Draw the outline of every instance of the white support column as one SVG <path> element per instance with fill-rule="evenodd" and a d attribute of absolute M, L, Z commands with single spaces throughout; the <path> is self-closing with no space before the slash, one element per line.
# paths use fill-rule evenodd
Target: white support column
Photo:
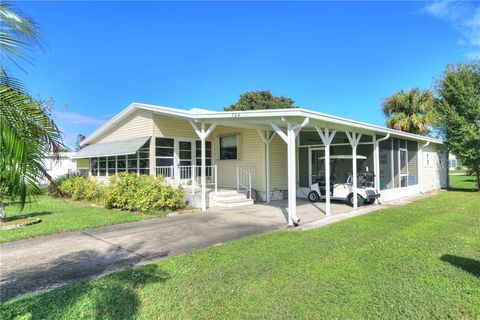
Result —
<path fill-rule="evenodd" d="M 202 211 L 206 211 L 206 172 L 205 168 L 206 164 L 206 153 L 205 149 L 206 143 L 205 144 L 205 139 L 204 135 L 201 139 L 201 185 L 202 207 Z M 203 135 L 205 132 L 205 122 L 202 121 L 201 126 L 201 131 Z"/>
<path fill-rule="evenodd" d="M 264 135 L 261 130 L 257 129 L 257 131 L 259 134 L 266 147 L 266 176 L 265 180 L 266 192 L 266 202 L 269 203 L 271 199 L 270 190 L 270 144 L 274 137 L 276 133 L 277 132 L 273 132 L 270 136 L 270 131 L 266 130 Z"/>
<path fill-rule="evenodd" d="M 331 216 L 331 210 L 330 197 L 331 199 L 330 190 L 330 146 L 336 133 L 336 130 L 334 130 L 330 133 L 328 128 L 325 128 L 325 134 L 319 127 L 315 127 L 325 147 L 325 188 L 326 210 L 326 216 Z"/>
<path fill-rule="evenodd" d="M 212 123 L 206 131 L 205 128 L 205 123 L 203 120 L 201 124 L 201 129 L 198 129 L 196 125 L 193 121 L 189 121 L 192 127 L 199 137 L 201 141 L 201 189 L 202 201 L 201 210 L 206 212 L 206 172 L 205 168 L 206 164 L 205 149 L 205 141 L 206 139 L 214 129 L 216 127 L 216 123 Z"/>
<path fill-rule="evenodd" d="M 352 133 L 346 132 L 347 137 L 352 147 L 352 177 L 353 205 L 353 209 L 357 209 L 358 205 L 357 198 L 357 147 L 361 138 L 362 134 L 358 134 L 354 132 Z"/>
<path fill-rule="evenodd" d="M 302 127 L 308 124 L 309 118 L 305 118 L 302 124 L 296 124 L 294 125 L 289 122 L 287 124 L 287 134 L 284 133 L 276 124 L 272 122 L 271 125 L 277 134 L 287 143 L 288 175 L 288 225 L 291 226 L 296 225 L 300 222 L 296 214 L 296 137 L 300 131 Z"/>
<path fill-rule="evenodd" d="M 289 218 L 288 224 L 291 225 L 298 223 L 298 219 L 296 215 L 296 192 L 295 183 L 296 185 L 295 176 L 295 136 L 294 132 L 293 127 L 289 122 L 287 125 L 287 139 L 288 173 L 288 220 Z"/>

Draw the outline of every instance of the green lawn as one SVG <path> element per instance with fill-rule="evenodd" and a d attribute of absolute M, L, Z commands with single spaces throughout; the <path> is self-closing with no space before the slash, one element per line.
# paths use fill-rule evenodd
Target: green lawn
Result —
<path fill-rule="evenodd" d="M 455 175 L 451 175 L 449 176 L 450 182 L 450 187 L 455 190 L 463 190 L 461 189 L 468 191 L 476 191 L 477 189 L 476 177 L 475 176 Z"/>
<path fill-rule="evenodd" d="M 480 193 L 472 192 L 449 191 L 397 208 L 386 209 L 310 231 L 287 231 L 273 232 L 163 260 L 158 263 L 139 267 L 49 292 L 28 296 L 5 303 L 0 308 L 0 318 L 45 319 L 215 319 L 242 319 L 246 318 L 291 319 L 298 318 L 349 319 L 364 318 L 399 319 L 431 319 L 435 318 L 480 319 Z"/>
<path fill-rule="evenodd" d="M 450 172 L 448 173 L 452 174 L 465 173 L 466 171 L 466 169 L 453 169 L 448 171 Z"/>
<path fill-rule="evenodd" d="M 71 200 L 51 198 L 47 196 L 42 196 L 37 199 L 33 199 L 31 203 L 27 204 L 23 212 L 19 212 L 17 206 L 7 206 L 7 217 L 12 218 L 24 216 L 40 218 L 43 222 L 25 227 L 9 230 L 0 230 L 0 242 L 7 242 L 37 236 L 85 229 L 127 222 L 136 221 L 148 218 L 153 216 L 142 215 L 125 211 L 111 210 L 95 207 L 88 203 L 84 202 L 76 202 Z"/>

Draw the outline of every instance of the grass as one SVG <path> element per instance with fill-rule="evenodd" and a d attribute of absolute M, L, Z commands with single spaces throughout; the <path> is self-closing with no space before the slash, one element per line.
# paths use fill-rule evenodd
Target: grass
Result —
<path fill-rule="evenodd" d="M 448 171 L 450 172 L 448 173 L 453 174 L 457 174 L 464 173 L 462 174 L 466 173 L 466 169 L 452 169 Z"/>
<path fill-rule="evenodd" d="M 471 191 L 477 192 L 477 181 L 475 176 L 457 175 L 451 175 L 449 176 L 450 182 L 450 188 L 454 190 L 458 190 Z"/>
<path fill-rule="evenodd" d="M 42 196 L 26 205 L 25 209 L 20 212 L 18 206 L 12 205 L 6 207 L 7 213 L 8 223 L 15 219 L 21 219 L 29 217 L 39 218 L 43 221 L 37 224 L 9 230 L 0 230 L 0 242 L 8 242 L 32 237 L 79 230 L 127 222 L 137 221 L 153 217 L 152 215 L 143 215 L 126 211 L 110 210 L 93 206 L 89 203 L 72 201 L 72 200 L 52 198 L 47 196 Z"/>
<path fill-rule="evenodd" d="M 476 319 L 480 318 L 480 205 L 480 193 L 449 191 L 401 207 L 386 209 L 310 231 L 289 231 L 273 232 L 163 260 L 158 263 L 139 267 L 45 293 L 31 295 L 4 303 L 0 308 L 0 318 L 45 319 L 246 319 L 291 319 L 295 318 L 352 319 L 378 318 L 385 319 L 430 319 L 437 318 Z"/>

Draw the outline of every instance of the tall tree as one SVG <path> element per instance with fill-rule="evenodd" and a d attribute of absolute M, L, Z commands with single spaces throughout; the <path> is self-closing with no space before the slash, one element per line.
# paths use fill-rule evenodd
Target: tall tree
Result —
<path fill-rule="evenodd" d="M 22 209 L 28 196 L 38 194 L 39 190 L 37 183 L 43 177 L 50 178 L 47 173 L 42 162 L 43 158 L 52 153 L 56 157 L 59 151 L 64 149 L 60 132 L 50 116 L 47 108 L 43 106 L 41 102 L 35 101 L 25 91 L 20 81 L 8 75 L 5 66 L 1 63 L 0 68 L 0 168 L 0 219 L 4 219 L 6 215 L 3 204 L 4 199 L 18 199 Z M 15 65 L 20 66 L 19 60 L 29 60 L 28 52 L 36 47 L 39 43 L 38 26 L 30 19 L 22 16 L 17 9 L 3 1 L 0 5 L 0 47 L 1 61 L 10 61 Z"/>
<path fill-rule="evenodd" d="M 265 90 L 263 91 L 251 91 L 241 94 L 239 101 L 234 104 L 224 108 L 225 111 L 237 111 L 256 110 L 275 109 L 279 109 L 294 108 L 294 100 L 287 97 L 281 96 L 273 96 L 269 90 Z"/>
<path fill-rule="evenodd" d="M 441 133 L 450 151 L 454 153 L 462 164 L 476 172 L 478 191 L 480 191 L 480 68 L 479 61 L 472 61 L 469 63 L 452 65 L 448 65 L 442 77 L 436 82 L 436 91 L 438 98 L 436 101 L 436 110 L 438 117 L 438 129 Z"/>
<path fill-rule="evenodd" d="M 80 143 L 81 145 L 81 143 L 86 137 L 86 136 L 82 134 L 78 134 L 77 137 L 76 142 L 75 151 L 79 151 L 81 148 Z"/>
<path fill-rule="evenodd" d="M 432 92 L 428 90 L 423 91 L 418 88 L 414 88 L 408 91 L 399 91 L 384 100 L 382 104 L 382 108 L 384 113 L 388 118 L 386 122 L 387 127 L 416 134 L 426 135 L 430 132 L 429 127 L 434 123 L 432 113 L 434 101 Z"/>

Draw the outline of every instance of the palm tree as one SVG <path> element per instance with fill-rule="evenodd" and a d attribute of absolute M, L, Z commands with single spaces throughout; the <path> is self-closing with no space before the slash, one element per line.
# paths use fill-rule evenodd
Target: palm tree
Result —
<path fill-rule="evenodd" d="M 7 199 L 18 199 L 22 210 L 28 196 L 38 194 L 40 190 L 37 183 L 42 176 L 50 179 L 41 160 L 52 153 L 57 156 L 59 151 L 64 149 L 60 131 L 50 117 L 48 111 L 41 102 L 35 101 L 24 90 L 21 81 L 9 76 L 4 65 L 0 64 L 0 202 L 0 219 L 4 219 L 6 215 L 2 202 Z M 39 45 L 38 27 L 31 19 L 23 17 L 10 4 L 2 2 L 0 6 L 0 55 L 1 61 L 9 61 L 20 67 L 18 59 L 30 61 L 27 52 Z"/>
<path fill-rule="evenodd" d="M 432 92 L 428 90 L 423 91 L 418 88 L 414 88 L 408 91 L 404 91 L 402 90 L 387 98 L 383 101 L 382 106 L 383 112 L 388 118 L 386 122 L 387 127 L 416 134 L 425 135 L 429 133 L 429 126 L 433 124 L 433 116 L 432 116 L 434 100 Z"/>

